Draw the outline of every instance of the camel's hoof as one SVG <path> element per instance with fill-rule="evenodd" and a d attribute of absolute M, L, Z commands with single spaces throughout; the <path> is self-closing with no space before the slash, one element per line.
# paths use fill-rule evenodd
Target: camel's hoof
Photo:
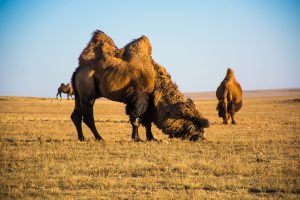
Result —
<path fill-rule="evenodd" d="M 104 140 L 103 139 L 100 135 L 98 136 L 97 137 L 96 135 L 95 140 L 100 141 Z"/>
<path fill-rule="evenodd" d="M 104 139 L 100 138 L 101 139 L 96 138 L 95 141 L 100 142 L 104 142 Z"/>
<path fill-rule="evenodd" d="M 153 142 L 151 141 L 156 142 L 159 141 L 153 137 L 151 138 L 147 138 L 148 143 L 149 142 Z"/>
<path fill-rule="evenodd" d="M 142 142 L 144 141 L 139 138 L 135 138 L 134 141 L 135 142 Z"/>

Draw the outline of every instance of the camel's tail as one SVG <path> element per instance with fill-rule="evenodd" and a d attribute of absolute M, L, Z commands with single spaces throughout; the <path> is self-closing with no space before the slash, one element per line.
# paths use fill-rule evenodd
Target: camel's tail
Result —
<path fill-rule="evenodd" d="M 72 85 L 75 98 L 75 99 L 79 97 L 78 94 L 76 87 L 75 80 L 77 73 L 79 69 L 79 67 L 77 67 L 73 73 L 71 79 L 71 83 Z"/>

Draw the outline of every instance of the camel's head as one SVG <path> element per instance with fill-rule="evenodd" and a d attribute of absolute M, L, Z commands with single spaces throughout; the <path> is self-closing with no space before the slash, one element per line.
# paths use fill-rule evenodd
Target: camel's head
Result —
<path fill-rule="evenodd" d="M 234 79 L 235 75 L 234 76 L 234 72 L 232 68 L 228 68 L 227 71 L 226 75 L 226 79 L 229 80 Z"/>
<path fill-rule="evenodd" d="M 183 103 L 182 104 L 180 109 L 183 116 L 184 116 L 185 122 L 183 126 L 182 134 L 186 136 L 183 137 L 193 141 L 195 141 L 201 139 L 205 139 L 204 136 L 204 128 L 205 128 L 209 127 L 209 123 L 208 119 L 204 118 L 202 114 L 197 110 L 195 105 L 193 101 L 190 99 L 186 99 L 188 100 Z"/>

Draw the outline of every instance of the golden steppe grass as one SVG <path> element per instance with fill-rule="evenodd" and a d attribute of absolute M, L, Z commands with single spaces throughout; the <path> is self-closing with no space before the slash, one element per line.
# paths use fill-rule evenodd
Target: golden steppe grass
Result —
<path fill-rule="evenodd" d="M 191 142 L 175 139 L 170 139 L 153 126 L 153 134 L 160 141 L 134 143 L 131 139 L 131 127 L 125 114 L 124 105 L 110 101 L 104 100 L 97 101 L 95 105 L 95 115 L 96 125 L 105 142 L 96 142 L 91 133 L 84 124 L 84 131 L 87 141 L 83 142 L 77 141 L 76 131 L 69 117 L 74 105 L 74 101 L 39 98 L 0 97 L 0 199 L 7 199 L 189 199 L 300 199 L 300 96 L 246 98 L 242 109 L 236 116 L 238 126 L 229 125 L 224 126 L 215 109 L 217 103 L 215 99 L 199 100 L 195 101 L 197 107 L 210 121 L 212 126 L 205 131 L 207 141 Z M 140 127 L 140 136 L 145 140 L 145 130 Z"/>

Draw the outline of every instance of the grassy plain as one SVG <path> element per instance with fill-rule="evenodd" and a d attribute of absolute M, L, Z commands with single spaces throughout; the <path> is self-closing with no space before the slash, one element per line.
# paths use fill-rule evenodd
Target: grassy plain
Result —
<path fill-rule="evenodd" d="M 91 132 L 84 125 L 84 134 L 88 141 L 82 142 L 77 141 L 76 131 L 69 117 L 74 105 L 74 101 L 40 98 L 0 97 L 0 199 L 160 199 L 296 199 L 300 199 L 300 96 L 298 91 L 297 95 L 276 97 L 277 96 L 245 98 L 243 108 L 236 116 L 237 126 L 230 125 L 224 126 L 215 109 L 217 103 L 215 99 L 196 100 L 197 107 L 210 121 L 212 126 L 205 131 L 206 141 L 190 142 L 177 139 L 170 139 L 155 127 L 153 133 L 160 142 L 145 142 L 135 143 L 131 141 L 131 128 L 124 110 L 125 105 L 105 100 L 97 101 L 95 107 L 95 115 L 96 125 L 105 142 L 96 142 Z M 140 127 L 140 136 L 145 140 L 145 130 Z"/>

